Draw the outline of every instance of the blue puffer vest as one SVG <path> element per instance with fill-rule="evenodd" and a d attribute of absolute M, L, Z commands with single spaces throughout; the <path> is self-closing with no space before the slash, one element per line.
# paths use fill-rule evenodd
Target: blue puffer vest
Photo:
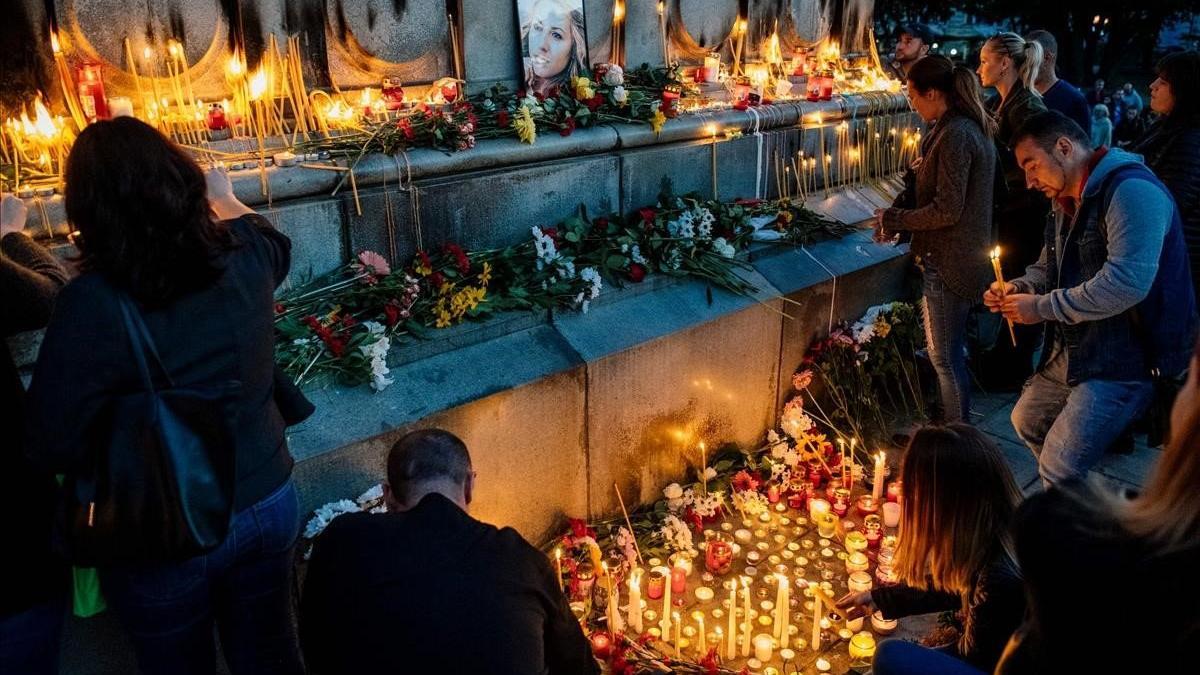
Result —
<path fill-rule="evenodd" d="M 1187 367 L 1194 349 L 1198 326 L 1196 300 L 1191 279 L 1181 216 L 1176 208 L 1160 254 L 1157 275 L 1146 298 L 1129 310 L 1107 319 L 1076 324 L 1047 324 L 1047 330 L 1054 326 L 1060 327 L 1068 352 L 1068 385 L 1093 379 L 1126 381 L 1151 379 L 1156 370 L 1164 376 L 1176 376 Z M 1048 252 L 1047 276 L 1053 288 L 1072 288 L 1095 276 L 1109 257 L 1104 219 L 1118 185 L 1126 179 L 1148 180 L 1170 195 L 1166 188 L 1143 163 L 1129 161 L 1089 181 L 1073 225 L 1067 217 L 1050 218 L 1045 233 Z M 1063 250 L 1059 269 L 1056 230 L 1063 227 Z M 1045 349 L 1039 369 L 1044 366 L 1051 350 Z"/>

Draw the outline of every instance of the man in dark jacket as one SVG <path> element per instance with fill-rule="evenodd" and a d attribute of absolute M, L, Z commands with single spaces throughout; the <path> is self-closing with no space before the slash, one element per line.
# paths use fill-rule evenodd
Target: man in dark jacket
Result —
<path fill-rule="evenodd" d="M 4 536 L 4 553 L 0 558 L 0 673 L 57 673 L 59 647 L 58 638 L 65 614 L 68 590 L 67 567 L 51 553 L 51 526 L 54 510 L 54 479 L 50 473 L 35 469 L 24 457 L 22 449 L 25 392 L 11 354 L 7 349 L 0 350 L 0 432 L 5 436 L 0 446 L 0 512 L 10 514 Z M 27 210 L 23 201 L 9 194 L 0 199 L 0 331 L 5 337 L 42 327 L 48 322 L 57 292 L 67 282 L 67 272 L 51 254 L 23 233 Z"/>
<path fill-rule="evenodd" d="M 1002 289 L 995 283 L 984 296 L 985 304 L 1014 322 L 1031 325 L 1046 322 L 1046 336 L 1038 372 L 1029 380 L 1011 416 L 1016 432 L 1038 457 L 1040 476 L 1047 485 L 1083 477 L 1118 436 L 1146 409 L 1154 394 L 1153 376 L 1173 377 L 1186 369 L 1196 337 L 1197 315 L 1180 215 L 1168 191 L 1136 156 L 1117 149 L 1092 149 L 1088 134 L 1060 113 L 1048 112 L 1031 118 L 1017 133 L 1015 151 L 1029 185 L 1055 200 L 1055 215 L 1045 230 L 1045 244 L 1040 259 Z"/>
<path fill-rule="evenodd" d="M 309 566 L 300 611 L 301 641 L 311 673 L 411 673 L 582 674 L 599 672 L 587 642 L 562 593 L 548 559 L 510 528 L 500 529 L 471 518 L 466 511 L 472 496 L 475 478 L 466 446 L 454 435 L 442 430 L 424 430 L 407 434 L 392 447 L 387 461 L 386 514 L 350 514 L 337 518 L 317 540 Z"/>
<path fill-rule="evenodd" d="M 1056 38 L 1046 30 L 1035 30 L 1027 36 L 1027 40 L 1039 43 L 1043 49 L 1043 60 L 1038 72 L 1034 85 L 1048 109 L 1058 111 L 1077 123 L 1086 132 L 1091 133 L 1091 107 L 1079 89 L 1072 84 L 1058 77 L 1057 70 L 1057 54 L 1058 46 Z"/>
<path fill-rule="evenodd" d="M 902 82 L 906 80 L 908 70 L 919 60 L 928 54 L 934 42 L 934 38 L 930 29 L 924 24 L 915 23 L 900 26 L 896 33 L 897 41 L 892 60 L 884 66 L 889 76 Z"/>

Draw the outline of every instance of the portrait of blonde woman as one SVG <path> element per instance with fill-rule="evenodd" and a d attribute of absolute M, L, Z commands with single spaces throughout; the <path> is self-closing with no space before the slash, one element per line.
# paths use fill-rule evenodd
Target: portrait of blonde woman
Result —
<path fill-rule="evenodd" d="M 554 87 L 569 88 L 571 80 L 585 70 L 587 65 L 587 44 L 582 0 L 518 0 L 525 79 L 530 94 L 548 95 Z"/>

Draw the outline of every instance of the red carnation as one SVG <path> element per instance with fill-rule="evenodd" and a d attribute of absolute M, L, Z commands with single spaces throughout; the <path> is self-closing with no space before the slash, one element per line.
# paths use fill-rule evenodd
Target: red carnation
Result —
<path fill-rule="evenodd" d="M 641 283 L 645 278 L 647 271 L 643 265 L 636 263 L 630 263 L 629 274 L 630 280 L 636 283 Z"/>
<path fill-rule="evenodd" d="M 565 118 L 564 125 L 559 131 L 560 135 L 564 137 L 570 136 L 576 128 L 575 118 L 573 116 Z"/>
<path fill-rule="evenodd" d="M 439 271 L 434 271 L 429 278 L 431 283 L 435 289 L 440 289 L 445 283 L 445 276 Z"/>
<path fill-rule="evenodd" d="M 432 269 L 432 262 L 430 258 L 426 252 L 422 250 L 417 250 L 416 255 L 420 262 L 419 267 L 427 268 Z"/>
<path fill-rule="evenodd" d="M 587 525 L 586 521 L 582 519 L 570 518 L 568 522 L 573 535 L 576 538 L 590 537 L 594 539 L 596 535 L 595 531 Z"/>
<path fill-rule="evenodd" d="M 498 126 L 502 128 L 507 128 L 510 123 L 510 117 L 508 112 L 501 110 L 497 115 L 496 121 Z"/>
<path fill-rule="evenodd" d="M 748 491 L 757 490 L 760 484 L 759 480 L 754 477 L 746 470 L 741 470 L 732 478 L 732 484 L 737 491 Z"/>

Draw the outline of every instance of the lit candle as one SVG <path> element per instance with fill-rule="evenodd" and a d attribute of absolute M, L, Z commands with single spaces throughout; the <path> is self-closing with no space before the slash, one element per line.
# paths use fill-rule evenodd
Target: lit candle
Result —
<path fill-rule="evenodd" d="M 872 495 L 875 503 L 879 503 L 883 495 L 886 464 L 886 456 L 882 450 L 876 456 L 874 468 Z"/>
<path fill-rule="evenodd" d="M 890 483 L 887 488 L 887 502 L 898 502 L 902 494 L 902 481 L 897 480 Z"/>
<path fill-rule="evenodd" d="M 561 548 L 555 548 L 556 567 L 559 591 L 562 592 L 564 588 L 562 576 Z"/>
<path fill-rule="evenodd" d="M 750 653 L 751 641 L 750 631 L 752 623 L 750 611 L 750 596 L 749 585 L 746 578 L 742 578 L 743 594 L 743 621 L 741 657 L 748 657 Z"/>
<path fill-rule="evenodd" d="M 852 658 L 862 660 L 871 659 L 874 655 L 876 646 L 874 636 L 867 632 L 859 632 L 852 637 L 849 644 L 849 654 Z"/>
<path fill-rule="evenodd" d="M 732 70 L 734 76 L 741 74 L 741 57 L 744 40 L 748 24 L 745 19 L 739 17 L 734 25 L 734 30 L 737 35 L 737 40 L 734 52 L 734 62 Z"/>
<path fill-rule="evenodd" d="M 640 634 L 643 629 L 640 583 L 641 569 L 635 569 L 630 574 L 629 585 L 628 623 L 630 627 L 635 633 Z"/>
<path fill-rule="evenodd" d="M 845 474 L 844 479 L 847 489 L 853 490 L 853 474 L 854 456 L 857 440 L 857 438 L 851 438 L 849 452 L 849 465 L 845 467 Z M 855 152 L 857 158 L 857 149 Z"/>
<path fill-rule="evenodd" d="M 698 626 L 698 647 L 697 651 L 702 659 L 708 652 L 707 640 L 707 634 L 704 615 L 702 611 L 697 611 L 695 616 Z"/>
<path fill-rule="evenodd" d="M 675 655 L 676 659 L 680 658 L 680 645 L 681 639 L 680 635 L 681 629 L 681 619 L 678 612 L 674 612 L 672 616 L 674 621 L 674 633 Z"/>
<path fill-rule="evenodd" d="M 754 650 L 755 658 L 764 663 L 771 660 L 773 653 L 772 636 L 764 634 L 760 634 L 754 637 Z"/>
<path fill-rule="evenodd" d="M 886 635 L 894 632 L 898 624 L 897 620 L 891 620 L 884 618 L 882 612 L 877 610 L 871 616 L 871 624 L 875 632 L 882 635 Z"/>
<path fill-rule="evenodd" d="M 712 52 L 705 57 L 703 70 L 705 82 L 717 82 L 719 79 L 721 58 L 718 53 Z"/>
<path fill-rule="evenodd" d="M 847 581 L 848 589 L 852 592 L 863 592 L 870 591 L 873 585 L 871 577 L 866 571 L 857 571 L 850 574 Z"/>
<path fill-rule="evenodd" d="M 1000 259 L 1001 250 L 999 245 L 991 250 L 990 257 L 991 262 L 997 282 L 1000 287 L 1000 295 L 1002 299 L 1005 295 L 1006 283 L 1003 276 Z M 1011 339 L 1014 346 L 1016 346 L 1015 330 L 1012 320 L 1008 319 L 1007 321 Z"/>
<path fill-rule="evenodd" d="M 869 570 L 869 559 L 866 554 L 860 551 L 856 551 L 847 556 L 845 563 L 846 571 L 851 573 Z"/>
<path fill-rule="evenodd" d="M 127 97 L 113 97 L 108 100 L 109 111 L 112 117 L 118 117 L 123 116 L 130 117 L 134 117 L 134 109 L 132 100 Z"/>
<path fill-rule="evenodd" d="M 736 656 L 736 650 L 737 630 L 736 619 L 737 609 L 736 605 L 737 581 L 732 581 L 730 588 L 728 611 L 727 633 L 726 638 L 727 642 L 725 655 L 727 660 L 733 660 Z"/>

